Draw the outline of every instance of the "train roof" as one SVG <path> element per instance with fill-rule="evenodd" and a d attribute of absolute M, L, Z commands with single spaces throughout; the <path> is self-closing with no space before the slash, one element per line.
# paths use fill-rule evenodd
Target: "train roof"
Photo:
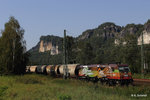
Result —
<path fill-rule="evenodd" d="M 129 65 L 125 64 L 120 64 L 117 66 L 123 67 L 127 67 Z"/>
<path fill-rule="evenodd" d="M 91 65 L 81 65 L 78 67 L 107 67 L 108 65 L 95 64 Z"/>

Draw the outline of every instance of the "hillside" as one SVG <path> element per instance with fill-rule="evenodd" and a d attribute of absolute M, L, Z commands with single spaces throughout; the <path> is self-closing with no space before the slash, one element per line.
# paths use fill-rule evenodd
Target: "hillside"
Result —
<path fill-rule="evenodd" d="M 108 38 L 112 38 L 117 36 L 117 33 L 118 35 L 122 28 L 120 27 L 122 26 L 118 26 L 113 23 L 107 22 L 102 24 L 101 25 L 94 29 L 84 31 L 78 38 L 79 40 L 83 40 L 88 39 L 94 37 L 99 37 Z"/>
<path fill-rule="evenodd" d="M 96 37 L 103 38 L 106 40 L 112 38 L 116 39 L 118 38 L 122 38 L 126 36 L 128 34 L 132 34 L 137 36 L 138 37 L 139 37 L 142 31 L 146 30 L 147 33 L 150 34 L 150 20 L 148 20 L 144 25 L 140 24 L 128 24 L 124 27 L 117 25 L 111 22 L 107 22 L 100 25 L 98 27 L 94 29 L 90 29 L 85 31 L 75 39 L 79 40 L 77 41 L 87 40 L 93 38 L 98 38 Z M 50 35 L 46 35 L 48 36 L 42 36 L 41 35 L 40 40 L 37 44 L 37 45 L 30 49 L 29 52 L 33 52 L 38 51 L 40 52 L 40 47 L 41 49 L 40 44 L 41 42 L 45 43 L 44 45 L 45 47 L 49 45 L 49 43 L 53 45 L 51 46 L 56 46 L 56 44 L 59 48 L 59 51 L 63 52 L 62 51 L 62 47 L 63 37 L 56 36 Z M 49 49 L 42 52 L 48 51 L 51 50 Z"/>
<path fill-rule="evenodd" d="M 48 35 L 46 36 L 42 36 L 41 35 L 40 40 L 37 44 L 37 45 L 30 49 L 29 52 L 44 52 L 52 50 L 51 49 L 51 47 L 55 47 L 58 46 L 59 48 L 58 49 L 61 53 L 62 49 L 62 44 L 63 38 L 58 36 Z M 43 51 L 40 49 L 45 49 Z M 40 45 L 43 44 L 43 46 Z M 50 48 L 47 47 L 51 46 L 50 47 Z"/>
<path fill-rule="evenodd" d="M 62 45 L 63 41 L 62 37 L 61 37 L 50 35 L 46 36 L 42 36 L 40 37 L 40 41 L 38 42 L 36 46 L 35 46 L 29 50 L 30 56 L 30 64 L 32 65 L 36 64 L 36 65 L 38 64 L 39 65 L 52 63 L 55 64 L 62 63 Z M 59 60 L 59 61 L 56 60 L 60 59 Z"/>
<path fill-rule="evenodd" d="M 111 22 L 107 22 L 100 25 L 96 28 L 92 29 L 89 29 L 85 31 L 80 35 L 76 38 L 67 36 L 67 62 L 70 63 L 90 64 L 99 63 L 120 62 L 129 64 L 132 70 L 137 70 L 134 72 L 139 72 L 141 64 L 140 63 L 140 56 L 139 51 L 140 53 L 141 37 L 141 33 L 144 32 L 143 34 L 145 47 L 145 59 L 146 67 L 147 69 L 149 65 L 150 66 L 149 60 L 150 56 L 149 47 L 150 49 L 150 20 L 148 20 L 144 25 L 140 24 L 128 24 L 125 26 L 120 26 L 115 24 Z M 37 45 L 30 50 L 29 51 L 31 54 L 30 60 L 30 64 L 59 64 L 63 63 L 63 53 L 62 49 L 63 47 L 63 38 L 61 37 L 47 35 L 49 36 L 41 36 L 40 40 Z"/>

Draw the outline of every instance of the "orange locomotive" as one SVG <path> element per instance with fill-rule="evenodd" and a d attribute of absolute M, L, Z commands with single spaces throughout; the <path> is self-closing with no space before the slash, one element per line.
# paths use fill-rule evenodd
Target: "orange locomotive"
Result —
<path fill-rule="evenodd" d="M 100 65 L 101 70 L 99 72 L 100 76 L 99 78 L 102 83 L 105 82 L 109 84 L 110 85 L 120 84 L 122 85 L 126 84 L 127 85 L 132 84 L 133 81 L 130 69 L 129 69 L 128 65 L 124 64 L 111 64 L 107 65 Z"/>

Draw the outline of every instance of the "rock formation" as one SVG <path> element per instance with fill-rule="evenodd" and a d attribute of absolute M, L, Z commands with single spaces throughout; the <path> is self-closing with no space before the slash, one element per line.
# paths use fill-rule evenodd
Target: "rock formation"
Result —
<path fill-rule="evenodd" d="M 59 53 L 58 50 L 58 46 L 56 44 L 56 46 L 51 43 L 53 42 L 44 42 L 42 39 L 40 42 L 39 52 L 44 52 L 52 50 L 51 51 L 51 55 L 54 55 Z"/>
<path fill-rule="evenodd" d="M 150 32 L 147 32 L 145 29 L 143 32 L 143 44 L 150 44 Z M 142 43 L 142 35 L 140 35 L 140 37 L 138 39 L 138 45 L 141 45 Z"/>

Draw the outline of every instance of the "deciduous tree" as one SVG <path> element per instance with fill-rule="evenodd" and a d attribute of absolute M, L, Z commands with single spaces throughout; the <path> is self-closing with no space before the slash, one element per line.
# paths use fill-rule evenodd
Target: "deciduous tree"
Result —
<path fill-rule="evenodd" d="M 20 27 L 19 23 L 14 17 L 10 17 L 9 21 L 5 24 L 5 28 L 2 32 L 2 36 L 0 40 L 0 64 L 1 74 L 21 74 L 25 72 L 25 69 L 28 58 L 28 53 L 26 53 L 26 44 L 24 38 L 23 40 L 24 30 Z"/>

